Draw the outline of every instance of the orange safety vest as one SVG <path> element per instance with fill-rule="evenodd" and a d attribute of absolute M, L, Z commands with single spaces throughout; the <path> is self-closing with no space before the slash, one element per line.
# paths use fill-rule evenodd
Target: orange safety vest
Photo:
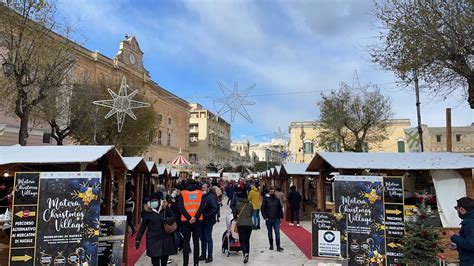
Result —
<path fill-rule="evenodd" d="M 185 191 L 181 191 L 184 207 L 191 217 L 195 216 L 200 206 L 202 199 L 203 194 L 201 190 L 190 191 L 184 190 Z M 181 217 L 181 221 L 187 221 L 186 217 L 183 214 Z M 203 218 L 202 214 L 201 214 L 198 220 L 203 220 Z"/>

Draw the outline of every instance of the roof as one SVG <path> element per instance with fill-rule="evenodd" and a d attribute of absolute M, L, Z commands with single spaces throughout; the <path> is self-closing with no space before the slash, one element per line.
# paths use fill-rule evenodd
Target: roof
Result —
<path fill-rule="evenodd" d="M 155 162 L 153 161 L 147 161 L 146 164 L 149 172 L 152 173 L 158 173 L 158 170 Z"/>
<path fill-rule="evenodd" d="M 108 154 L 115 157 L 114 158 L 120 165 L 125 168 L 125 164 L 122 158 L 114 146 L 73 146 L 75 145 L 67 146 L 23 146 L 15 145 L 13 146 L 0 146 L 0 165 L 13 164 L 59 164 L 82 163 L 89 163 L 94 162 Z"/>
<path fill-rule="evenodd" d="M 122 157 L 123 160 L 127 168 L 127 170 L 132 171 L 137 170 L 141 172 L 149 172 L 148 167 L 148 166 L 144 160 L 143 157 Z"/>
<path fill-rule="evenodd" d="M 281 166 L 276 166 L 275 165 L 276 175 L 279 175 L 281 170 Z"/>
<path fill-rule="evenodd" d="M 219 177 L 222 175 L 219 173 L 207 173 L 207 177 Z"/>
<path fill-rule="evenodd" d="M 159 166 L 157 167 L 158 171 L 158 174 L 161 175 L 165 174 L 169 172 L 167 168 L 165 167 L 167 166 Z"/>
<path fill-rule="evenodd" d="M 324 161 L 331 165 L 334 169 L 369 169 L 392 170 L 445 170 L 470 169 L 474 169 L 474 158 L 454 153 L 367 153 L 318 152 L 309 165 L 308 170 L 316 170 L 322 165 Z"/>
<path fill-rule="evenodd" d="M 171 163 L 173 165 L 191 165 L 189 161 L 187 161 L 185 157 L 183 155 L 179 154 Z"/>
<path fill-rule="evenodd" d="M 306 163 L 284 163 L 281 170 L 280 171 L 281 174 L 286 175 L 319 175 L 319 172 L 306 172 L 307 167 L 308 169 L 308 164 Z"/>

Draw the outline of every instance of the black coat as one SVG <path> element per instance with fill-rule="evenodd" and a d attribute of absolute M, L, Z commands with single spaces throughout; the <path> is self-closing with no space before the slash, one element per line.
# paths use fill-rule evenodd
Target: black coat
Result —
<path fill-rule="evenodd" d="M 202 215 L 203 213 L 203 219 L 205 223 L 212 223 L 212 224 L 216 223 L 216 217 L 219 209 L 218 208 L 218 201 L 216 196 L 212 193 L 208 193 L 204 195 L 202 200 L 204 204 L 203 210 Z"/>
<path fill-rule="evenodd" d="M 460 233 L 451 237 L 451 241 L 456 244 L 459 254 L 460 262 L 460 266 L 474 265 L 474 211 L 471 211 L 466 214 L 466 217 L 462 220 Z"/>
<path fill-rule="evenodd" d="M 295 209 L 300 207 L 300 205 L 302 198 L 299 192 L 295 191 L 291 191 L 289 194 L 288 199 L 288 201 L 290 205 L 290 207 Z"/>
<path fill-rule="evenodd" d="M 283 212 L 280 200 L 275 196 L 271 196 L 269 197 L 265 197 L 263 201 L 261 209 L 262 215 L 265 219 L 271 219 L 269 220 L 276 219 L 283 219 Z"/>
<path fill-rule="evenodd" d="M 146 229 L 146 234 L 147 256 L 152 257 L 158 257 L 171 255 L 176 254 L 175 238 L 173 233 L 169 234 L 164 231 L 164 223 L 171 223 L 175 221 L 175 217 L 173 212 L 169 207 L 159 213 L 152 211 L 150 207 L 146 205 L 144 213 L 142 222 L 138 233 L 136 237 L 136 241 L 140 241 Z M 166 210 L 166 219 L 165 216 L 165 210 Z"/>

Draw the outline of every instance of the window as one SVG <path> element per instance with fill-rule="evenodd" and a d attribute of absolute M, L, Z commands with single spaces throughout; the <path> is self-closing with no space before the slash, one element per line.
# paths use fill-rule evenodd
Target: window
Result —
<path fill-rule="evenodd" d="M 314 148 L 314 146 L 312 142 L 308 141 L 304 143 L 304 154 L 313 154 Z"/>
<path fill-rule="evenodd" d="M 167 146 L 171 146 L 171 132 L 169 129 L 168 133 Z"/>
<path fill-rule="evenodd" d="M 148 159 L 149 161 L 153 161 L 153 157 L 149 157 Z"/>
<path fill-rule="evenodd" d="M 43 137 L 42 143 L 51 143 L 51 133 L 45 133 L 44 132 Z"/>
<path fill-rule="evenodd" d="M 441 139 L 442 135 L 436 135 L 436 140 L 437 142 L 441 142 Z"/>
<path fill-rule="evenodd" d="M 163 117 L 163 115 L 162 114 L 158 114 L 157 117 L 157 121 L 159 127 L 162 123 Z"/>
<path fill-rule="evenodd" d="M 456 142 L 460 142 L 461 140 L 461 134 L 456 134 Z"/>
<path fill-rule="evenodd" d="M 162 131 L 160 130 L 158 131 L 157 144 L 161 145 L 162 143 Z"/>
<path fill-rule="evenodd" d="M 170 118 L 168 118 L 168 124 L 170 127 L 172 123 L 172 119 Z"/>
<path fill-rule="evenodd" d="M 397 143 L 398 152 L 400 153 L 404 153 L 405 151 L 405 142 L 402 140 L 398 140 Z"/>

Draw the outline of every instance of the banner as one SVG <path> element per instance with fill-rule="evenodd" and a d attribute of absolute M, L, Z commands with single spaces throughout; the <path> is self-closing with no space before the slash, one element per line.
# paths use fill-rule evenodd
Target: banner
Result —
<path fill-rule="evenodd" d="M 97 265 L 97 245 L 99 233 L 100 191 L 101 172 L 43 172 L 41 173 L 15 173 L 14 214 L 11 237 L 10 260 L 10 265 Z"/>
<path fill-rule="evenodd" d="M 334 183 L 336 212 L 343 213 L 347 215 L 347 227 L 349 251 L 348 253 L 349 265 L 376 265 L 384 262 L 385 248 L 385 244 L 383 190 L 383 178 L 379 176 L 352 176 L 336 175 Z"/>
<path fill-rule="evenodd" d="M 311 214 L 312 226 L 312 257 L 326 257 L 347 258 L 347 235 L 346 224 L 347 222 L 345 214 L 337 213 L 330 213 L 314 212 Z"/>
<path fill-rule="evenodd" d="M 121 266 L 123 261 L 124 249 L 125 238 L 126 230 L 126 216 L 100 216 L 100 232 L 98 248 L 98 259 L 99 265 L 112 266 Z"/>
<path fill-rule="evenodd" d="M 404 194 L 403 177 L 384 177 L 384 191 L 385 213 L 386 246 L 386 261 L 388 266 L 400 265 L 400 260 L 403 256 L 403 249 L 402 240 L 405 234 L 404 215 Z"/>
<path fill-rule="evenodd" d="M 409 129 L 404 129 L 405 137 L 409 150 L 409 152 L 421 152 L 421 146 L 420 137 L 418 132 L 418 128 L 407 128 Z"/>

